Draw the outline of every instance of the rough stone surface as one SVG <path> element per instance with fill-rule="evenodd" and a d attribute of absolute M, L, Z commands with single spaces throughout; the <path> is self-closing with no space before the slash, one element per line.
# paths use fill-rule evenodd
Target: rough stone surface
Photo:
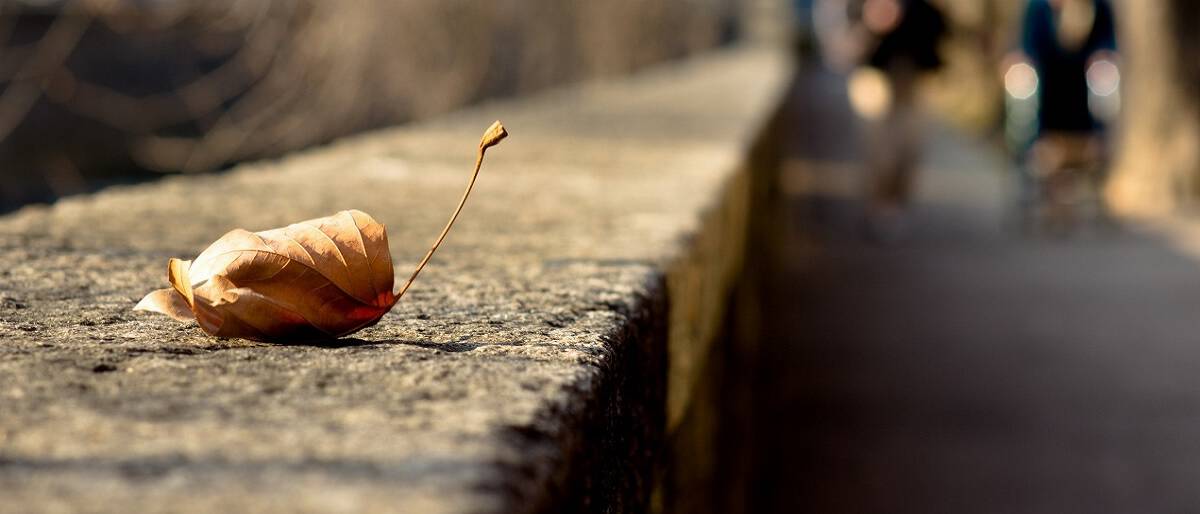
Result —
<path fill-rule="evenodd" d="M 729 191 L 739 180 L 748 149 L 779 99 L 787 76 L 787 60 L 773 51 L 741 49 L 662 67 L 631 78 L 562 90 L 528 99 L 488 104 L 417 125 L 370 134 L 273 162 L 244 166 L 220 175 L 169 178 L 153 184 L 111 189 L 0 218 L 0 493 L 0 511 L 40 512 L 93 511 L 294 511 L 512 512 L 546 510 L 636 510 L 647 501 L 655 450 L 665 425 L 666 375 L 707 332 L 675 327 L 720 314 L 718 285 L 681 287 L 735 266 L 738 251 L 719 251 L 720 231 L 737 229 Z M 130 310 L 142 294 L 164 285 L 168 257 L 191 257 L 231 228 L 266 229 L 348 208 L 362 209 L 387 224 L 398 276 L 406 276 L 444 222 L 466 180 L 478 136 L 494 118 L 502 119 L 513 136 L 493 151 L 467 209 L 442 249 L 408 295 L 375 327 L 324 345 L 274 345 L 207 337 L 197 326 Z"/>

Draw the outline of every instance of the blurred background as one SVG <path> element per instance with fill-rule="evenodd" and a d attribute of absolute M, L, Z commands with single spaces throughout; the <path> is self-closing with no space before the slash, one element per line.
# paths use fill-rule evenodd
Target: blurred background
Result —
<path fill-rule="evenodd" d="M 1200 5 L 1182 0 L 1133 1 L 1110 0 L 1120 49 L 1119 116 L 1110 120 L 1114 152 L 1108 194 L 1115 207 L 1126 213 L 1155 214 L 1190 209 L 1198 192 L 1195 180 L 1200 170 L 1200 132 L 1196 131 L 1200 110 L 1200 36 L 1195 29 L 1200 20 Z M 1013 119 L 1006 118 L 1005 77 L 1013 53 L 1022 51 L 1023 18 L 1030 2 L 1023 0 L 935 0 L 931 3 L 943 11 L 949 28 L 940 42 L 940 53 L 945 65 L 927 78 L 924 103 L 944 119 L 975 134 L 1002 133 Z M 837 33 L 845 28 L 846 19 L 829 13 L 865 2 L 794 0 L 800 19 L 798 37 L 800 52 L 816 55 L 819 62 L 844 72 L 854 65 Z"/>
<path fill-rule="evenodd" d="M 484 2 L 465 0 L 372 0 L 350 3 L 304 0 L 0 0 L 0 209 L 84 191 L 116 180 L 153 177 L 155 173 L 212 171 L 242 160 L 270 157 L 360 131 L 422 118 L 486 98 L 523 94 L 584 79 L 625 74 L 645 66 L 733 41 L 739 29 L 739 1 L 727 0 L 564 2 L 553 0 L 504 0 Z"/>
<path fill-rule="evenodd" d="M 730 343 L 717 358 L 731 366 L 722 385 L 724 450 L 712 465 L 715 499 L 698 500 L 687 510 L 709 512 L 1071 513 L 1190 512 L 1200 507 L 1195 462 L 1200 459 L 1200 317 L 1200 257 L 1194 212 L 1200 163 L 1200 3 L 1185 0 L 796 0 L 799 73 L 781 116 L 774 201 L 761 203 L 754 247 L 731 314 Z"/>
<path fill-rule="evenodd" d="M 484 3 L 465 1 L 373 0 L 348 6 L 309 0 L 216 1 L 166 0 L 1 0 L 0 13 L 0 210 L 91 189 L 116 181 L 151 178 L 156 174 L 216 170 L 242 160 L 270 157 L 363 130 L 421 118 L 490 97 L 515 95 L 589 78 L 625 74 L 644 66 L 734 42 L 762 18 L 793 17 L 799 49 L 813 51 L 822 35 L 839 30 L 819 0 L 708 0 L 572 2 L 502 0 Z M 1120 159 L 1111 189 L 1117 206 L 1142 211 L 1164 211 L 1188 202 L 1199 193 L 1200 151 L 1196 150 L 1200 68 L 1196 30 L 1200 7 L 1184 0 L 1116 1 L 1126 92 Z M 1007 53 L 1018 46 L 1024 0 L 938 0 L 950 25 L 941 52 L 946 64 L 929 86 L 931 103 L 948 118 L 977 134 L 997 129 L 1005 122 L 1002 76 L 996 71 Z M 1144 155 L 1158 156 L 1155 166 L 1138 166 Z"/>

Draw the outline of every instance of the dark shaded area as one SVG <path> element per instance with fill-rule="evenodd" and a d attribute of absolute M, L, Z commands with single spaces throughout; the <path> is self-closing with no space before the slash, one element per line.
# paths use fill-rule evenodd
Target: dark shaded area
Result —
<path fill-rule="evenodd" d="M 1200 458 L 1200 364 L 1194 306 L 1200 304 L 1200 275 L 1195 261 L 1150 235 L 1085 233 L 1066 240 L 1021 238 L 1002 230 L 1003 168 L 993 150 L 943 128 L 934 132 L 909 237 L 893 245 L 868 245 L 858 234 L 860 211 L 854 189 L 858 143 L 853 126 L 838 77 L 811 71 L 801 77 L 787 111 L 789 129 L 777 202 L 764 214 L 772 229 L 746 282 L 761 288 L 757 315 L 737 321 L 735 334 L 757 338 L 757 359 L 742 370 L 755 392 L 744 439 L 725 439 L 749 460 L 753 469 L 744 507 L 747 512 L 1049 512 L 1187 512 L 1200 502 L 1195 464 Z M 746 416 L 744 404 L 730 412 Z"/>
<path fill-rule="evenodd" d="M 558 477 L 558 504 L 536 506 L 543 512 L 641 512 L 647 510 L 660 469 L 663 452 L 666 403 L 667 335 L 668 304 L 665 300 L 648 297 L 645 311 L 625 313 L 631 321 L 613 342 L 612 366 L 619 369 L 603 371 L 598 396 L 593 397 L 594 405 L 567 407 L 585 413 L 577 426 L 569 426 L 556 434 L 561 446 L 552 446 L 554 452 L 569 448 L 565 476 Z M 535 489 L 518 498 L 517 504 L 532 506 L 531 499 L 556 497 Z M 655 286 L 658 291 L 666 290 L 665 280 Z M 539 442 L 545 449 L 545 439 Z"/>
<path fill-rule="evenodd" d="M 151 136 L 194 138 L 202 136 L 220 114 L 243 94 L 244 84 L 223 83 L 229 91 L 212 91 L 212 109 L 200 114 L 185 93 L 175 96 L 173 92 L 204 81 L 236 56 L 245 27 L 185 19 L 167 27 L 145 22 L 135 27 L 100 23 L 79 15 L 61 15 L 50 11 L 10 9 L 0 14 L 0 28 L 10 28 L 7 41 L 0 36 L 0 92 L 8 102 L 0 105 L 0 115 L 16 116 L 17 126 L 0 130 L 0 214 L 27 203 L 52 201 L 63 196 L 97 191 L 106 187 L 156 179 L 163 175 L 135 158 L 137 140 Z M 35 96 L 25 112 L 14 91 L 40 80 Z M 62 47 L 61 63 L 46 59 L 42 46 Z M 62 36 L 64 25 L 78 31 L 78 41 Z M 114 123 L 114 113 L 122 123 Z"/>
<path fill-rule="evenodd" d="M 1188 0 L 1168 0 L 1172 15 L 1169 19 L 1171 23 L 1171 39 L 1179 43 L 1180 50 L 1176 55 L 1176 65 L 1184 79 L 1183 84 L 1188 90 L 1192 99 L 1200 99 L 1200 58 L 1198 54 L 1200 50 L 1200 31 L 1197 31 L 1196 21 L 1200 21 L 1200 3 Z"/>
<path fill-rule="evenodd" d="M 1097 129 L 1101 123 L 1090 111 L 1086 76 L 1090 61 L 1097 52 L 1117 50 L 1114 16 L 1110 5 L 1105 1 L 1094 2 L 1095 14 L 1091 29 L 1077 48 L 1064 48 L 1055 24 L 1056 13 L 1049 3 L 1031 3 L 1025 12 L 1022 24 L 1022 50 L 1036 68 L 1039 77 L 1040 127 L 1043 131 L 1089 132 Z"/>

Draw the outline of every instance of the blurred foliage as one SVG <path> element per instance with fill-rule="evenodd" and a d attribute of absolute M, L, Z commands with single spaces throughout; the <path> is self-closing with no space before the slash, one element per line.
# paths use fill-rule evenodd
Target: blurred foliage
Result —
<path fill-rule="evenodd" d="M 366 129 L 422 118 L 488 97 L 519 94 L 566 82 L 621 73 L 728 41 L 736 26 L 737 0 L 609 0 L 602 2 L 565 2 L 561 0 L 367 0 L 348 2 L 313 0 L 0 0 L 0 172 L 0 203 L 21 201 L 40 187 L 53 195 L 74 192 L 95 176 L 127 174 L 132 168 L 171 171 L 210 170 L 241 160 L 274 156 Z"/>
<path fill-rule="evenodd" d="M 1195 205 L 1200 194 L 1200 102 L 1200 31 L 1195 30 L 1200 19 L 1200 4 L 1194 0 L 1161 0 L 1153 2 L 1138 0 L 1116 0 L 1121 50 L 1126 70 L 1123 74 L 1125 89 L 1120 154 L 1110 192 L 1112 203 L 1122 211 L 1142 214 L 1161 213 Z"/>

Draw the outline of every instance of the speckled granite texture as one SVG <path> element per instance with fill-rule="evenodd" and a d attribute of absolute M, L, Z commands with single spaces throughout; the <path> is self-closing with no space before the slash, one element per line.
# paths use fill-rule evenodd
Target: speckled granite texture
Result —
<path fill-rule="evenodd" d="M 21 210 L 0 220 L 0 512 L 419 512 L 638 511 L 647 503 L 664 429 L 683 407 L 703 349 L 740 260 L 747 153 L 780 99 L 788 76 L 788 59 L 772 51 L 740 48 L 660 67 L 629 78 L 569 88 L 529 98 L 492 103 L 420 124 L 372 133 L 275 161 L 246 165 L 225 173 L 171 178 Z M 442 249 L 406 297 L 375 327 L 324 345 L 274 345 L 207 337 L 197 326 L 130 309 L 144 293 L 164 285 L 168 257 L 191 257 L 232 227 L 261 230 L 350 208 L 362 209 L 387 225 L 398 276 L 405 277 L 444 223 L 469 173 L 477 138 L 493 119 L 503 119 L 512 137 L 492 150 L 470 203 Z"/>

